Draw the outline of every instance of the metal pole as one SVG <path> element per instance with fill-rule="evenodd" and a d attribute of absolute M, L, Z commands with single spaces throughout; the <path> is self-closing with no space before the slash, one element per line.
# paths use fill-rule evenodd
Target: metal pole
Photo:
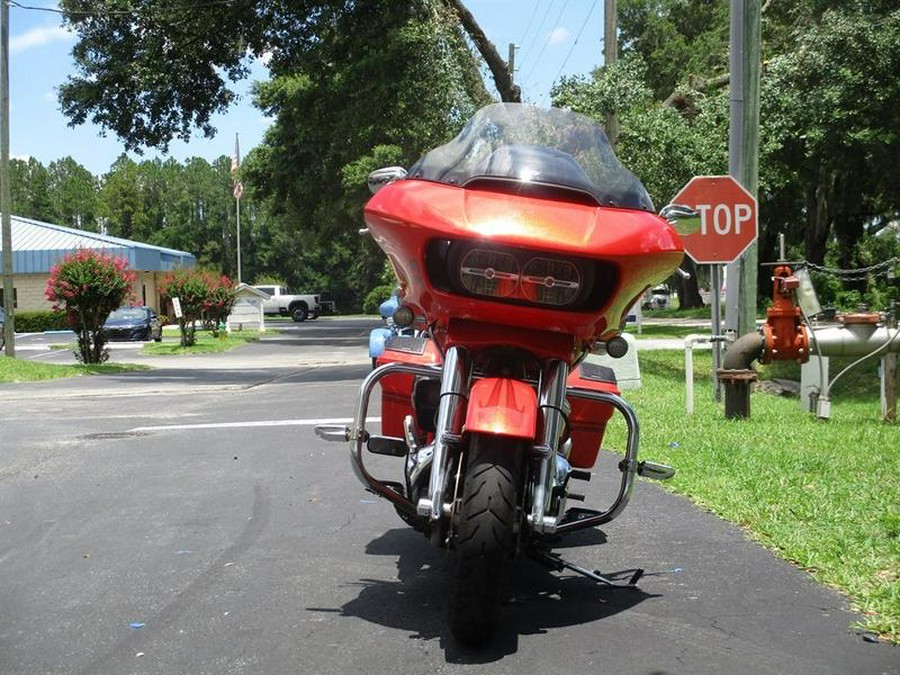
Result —
<path fill-rule="evenodd" d="M 237 284 L 240 285 L 242 277 L 241 262 L 241 235 L 240 212 L 240 197 L 236 195 L 236 231 L 237 265 Z"/>
<path fill-rule="evenodd" d="M 2 211 L 3 293 L 5 316 L 4 330 L 5 352 L 8 357 L 15 356 L 13 258 L 11 228 L 11 205 L 9 159 L 9 7 L 8 0 L 0 0 L 0 211 Z"/>
<path fill-rule="evenodd" d="M 713 294 L 711 300 L 711 307 L 712 311 L 711 322 L 711 335 L 713 338 L 721 334 L 721 321 L 720 304 L 721 282 L 721 269 L 719 264 L 713 264 L 711 267 L 711 290 Z M 714 339 L 713 344 L 713 395 L 716 402 L 722 401 L 721 391 L 718 373 L 721 367 L 722 360 L 721 345 L 720 341 Z"/>
<path fill-rule="evenodd" d="M 761 9 L 759 0 L 731 0 L 730 15 L 730 115 L 729 138 L 729 173 L 756 198 L 758 190 L 759 98 Z M 735 331 L 738 336 L 755 330 L 758 248 L 756 242 L 738 259 L 726 267 L 726 329 Z"/>
<path fill-rule="evenodd" d="M 515 77 L 515 54 L 517 47 L 514 43 L 509 43 L 508 52 L 508 67 L 510 82 L 511 86 L 514 85 Z"/>

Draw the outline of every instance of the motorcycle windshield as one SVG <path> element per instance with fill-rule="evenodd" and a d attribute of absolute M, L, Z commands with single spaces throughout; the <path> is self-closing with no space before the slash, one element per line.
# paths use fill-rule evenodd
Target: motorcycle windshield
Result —
<path fill-rule="evenodd" d="M 473 188 L 591 202 L 600 205 L 654 211 L 650 196 L 639 180 L 618 161 L 602 128 L 592 120 L 573 111 L 555 108 L 547 109 L 525 104 L 501 103 L 487 106 L 474 115 L 455 139 L 425 154 L 410 170 L 408 178 L 426 180 Z"/>

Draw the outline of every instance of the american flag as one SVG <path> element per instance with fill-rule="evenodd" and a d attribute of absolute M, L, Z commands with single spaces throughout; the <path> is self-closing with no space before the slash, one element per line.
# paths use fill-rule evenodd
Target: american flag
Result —
<path fill-rule="evenodd" d="M 241 182 L 237 176 L 240 166 L 240 155 L 238 134 L 235 135 L 235 145 L 234 152 L 232 156 L 231 167 L 231 174 L 234 182 L 233 193 L 235 199 L 240 199 L 243 193 L 243 187 Z"/>

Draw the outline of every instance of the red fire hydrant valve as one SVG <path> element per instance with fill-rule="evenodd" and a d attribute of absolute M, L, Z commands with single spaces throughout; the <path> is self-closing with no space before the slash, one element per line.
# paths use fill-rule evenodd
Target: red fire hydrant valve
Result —
<path fill-rule="evenodd" d="M 809 336 L 806 327 L 802 322 L 800 308 L 793 303 L 793 292 L 799 285 L 799 281 L 788 265 L 776 267 L 773 276 L 773 306 L 767 309 L 767 319 L 763 329 L 765 340 L 765 348 L 761 359 L 761 363 L 769 363 L 776 360 L 795 360 L 803 364 L 809 359 Z"/>

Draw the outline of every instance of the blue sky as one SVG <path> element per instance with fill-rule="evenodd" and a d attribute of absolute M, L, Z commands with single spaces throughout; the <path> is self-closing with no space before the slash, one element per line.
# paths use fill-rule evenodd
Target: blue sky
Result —
<path fill-rule="evenodd" d="M 64 82 L 73 69 L 71 53 L 75 38 L 62 29 L 59 14 L 23 8 L 12 5 L 10 9 L 10 155 L 16 158 L 34 157 L 46 166 L 55 160 L 69 155 L 95 174 L 105 173 L 125 148 L 114 136 L 101 137 L 99 128 L 89 124 L 71 128 L 59 109 L 54 89 Z M 603 0 L 466 0 L 466 4 L 505 59 L 510 42 L 519 45 L 516 57 L 516 81 L 522 86 L 525 99 L 538 104 L 548 104 L 551 84 L 562 75 L 585 74 L 602 62 Z M 211 140 L 198 135 L 188 143 L 173 141 L 168 154 L 180 161 L 196 155 L 208 160 L 233 153 L 235 133 L 239 134 L 242 156 L 260 142 L 269 121 L 251 104 L 249 81 L 241 85 L 242 101 L 212 121 L 219 134 Z M 32 0 L 26 4 L 32 7 L 56 8 L 56 3 L 45 0 Z M 265 68 L 258 63 L 255 77 L 265 78 Z M 147 150 L 144 157 L 161 156 L 157 151 Z"/>

